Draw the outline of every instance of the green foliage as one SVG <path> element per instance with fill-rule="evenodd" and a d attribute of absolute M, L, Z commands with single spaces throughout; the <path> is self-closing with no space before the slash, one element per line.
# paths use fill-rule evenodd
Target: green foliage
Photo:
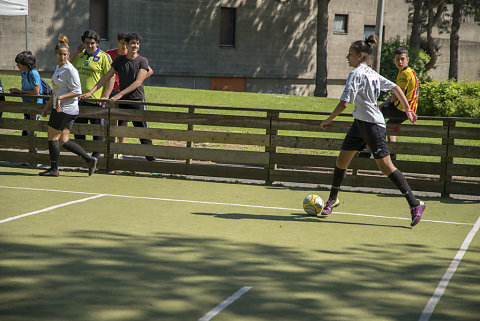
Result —
<path fill-rule="evenodd" d="M 426 83 L 420 85 L 419 102 L 419 106 L 418 110 L 420 115 L 450 117 L 465 117 L 480 118 L 480 82 L 457 82 L 453 80 L 448 80 L 444 81 L 433 81 Z"/>

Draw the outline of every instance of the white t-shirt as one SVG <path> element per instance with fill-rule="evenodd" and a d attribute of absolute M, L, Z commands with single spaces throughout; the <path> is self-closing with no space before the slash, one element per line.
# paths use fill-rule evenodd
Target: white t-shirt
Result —
<path fill-rule="evenodd" d="M 79 94 L 82 94 L 81 88 L 81 84 L 78 72 L 76 68 L 69 62 L 68 62 L 61 66 L 57 66 L 54 73 L 52 77 L 53 89 L 55 93 L 54 96 L 54 103 L 53 108 L 57 107 L 56 106 L 57 97 L 71 92 Z M 67 114 L 72 115 L 78 115 L 79 111 L 78 101 L 78 97 L 67 100 L 62 100 L 61 103 L 62 111 Z"/>
<path fill-rule="evenodd" d="M 354 118 L 364 121 L 378 124 L 383 127 L 386 127 L 384 118 L 377 104 L 377 100 L 380 94 L 380 91 L 390 91 L 397 85 L 380 75 L 372 69 L 365 63 L 362 63 L 351 71 L 347 79 L 345 88 L 340 98 L 341 101 L 345 101 L 349 103 L 355 103 L 355 108 L 353 112 Z"/>

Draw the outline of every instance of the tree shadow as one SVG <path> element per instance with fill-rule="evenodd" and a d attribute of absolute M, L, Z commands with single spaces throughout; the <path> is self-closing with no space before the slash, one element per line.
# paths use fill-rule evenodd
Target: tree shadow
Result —
<path fill-rule="evenodd" d="M 200 237 L 171 233 L 130 234 L 88 230 L 82 230 L 58 235 L 35 235 L 22 242 L 4 239 L 0 241 L 2 252 L 0 283 L 3 292 L 0 313 L 3 320 L 114 320 L 196 320 L 242 286 L 253 286 L 252 290 L 222 312 L 224 319 L 235 320 L 253 319 L 260 320 L 416 320 L 446 267 L 446 261 L 438 256 L 438 249 L 425 245 L 393 243 L 389 245 L 363 243 L 337 250 L 318 249 L 317 256 L 305 256 L 305 252 L 288 247 L 233 241 L 212 236 Z M 479 272 L 475 261 L 463 260 L 462 275 Z M 472 279 L 455 278 L 455 292 L 468 290 Z M 475 301 L 470 298 L 462 305 L 471 313 L 477 309 Z M 418 260 L 406 262 L 403 258 L 405 253 L 413 254 Z M 463 320 L 474 320 L 474 314 Z"/>

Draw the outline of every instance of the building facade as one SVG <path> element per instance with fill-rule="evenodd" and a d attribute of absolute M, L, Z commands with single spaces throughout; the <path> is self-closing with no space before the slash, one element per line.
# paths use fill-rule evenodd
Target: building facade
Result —
<path fill-rule="evenodd" d="M 313 95 L 315 84 L 316 56 L 316 26 L 317 0 L 299 0 L 284 2 L 276 0 L 57 0 L 29 0 L 29 18 L 21 16 L 0 16 L 0 71 L 6 72 L 15 70 L 14 56 L 27 47 L 37 56 L 39 70 L 46 75 L 54 70 L 55 62 L 53 51 L 58 35 L 62 33 L 68 36 L 72 50 L 80 43 L 81 33 L 90 28 L 100 33 L 103 39 L 99 47 L 105 50 L 115 47 L 116 34 L 121 31 L 137 31 L 143 36 L 140 53 L 148 58 L 155 75 L 148 80 L 149 85 L 202 89 L 214 89 L 304 95 Z M 364 38 L 375 29 L 377 0 L 331 0 L 329 5 L 328 58 L 328 92 L 330 97 L 338 97 L 350 70 L 345 58 L 350 42 Z M 388 39 L 399 35 L 404 39 L 408 33 L 408 4 L 403 0 L 387 0 L 384 15 L 384 38 Z M 472 72 L 472 66 L 466 68 L 460 67 L 460 79 L 465 74 L 473 80 L 479 78 L 479 70 Z M 461 54 L 461 61 L 466 60 L 479 66 L 479 58 L 468 51 L 468 59 Z M 435 77 L 443 78 L 443 67 L 435 71 Z"/>

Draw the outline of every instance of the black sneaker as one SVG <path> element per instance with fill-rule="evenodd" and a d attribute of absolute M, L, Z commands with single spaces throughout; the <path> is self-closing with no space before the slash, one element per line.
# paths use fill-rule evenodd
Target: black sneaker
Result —
<path fill-rule="evenodd" d="M 55 171 L 51 169 L 49 169 L 45 171 L 39 173 L 40 176 L 45 176 L 58 177 L 59 175 L 59 171 L 57 171 L 59 170 Z"/>
<path fill-rule="evenodd" d="M 89 166 L 88 171 L 88 175 L 91 176 L 94 172 L 95 174 L 97 163 L 97 158 L 93 157 L 92 158 L 88 163 Z"/>
<path fill-rule="evenodd" d="M 151 156 L 145 156 L 146 160 L 149 161 L 155 161 L 155 157 Z"/>

